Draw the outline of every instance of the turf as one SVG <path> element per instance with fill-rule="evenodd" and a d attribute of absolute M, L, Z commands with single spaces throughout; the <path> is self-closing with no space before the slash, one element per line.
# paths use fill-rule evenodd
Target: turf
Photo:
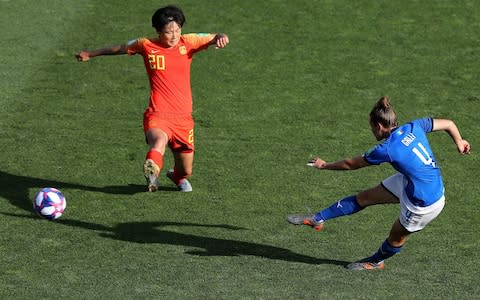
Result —
<path fill-rule="evenodd" d="M 228 32 L 232 43 L 225 50 L 210 50 L 196 55 L 192 68 L 196 145 L 192 194 L 177 193 L 162 171 L 161 191 L 147 194 L 141 169 L 146 149 L 140 120 L 148 99 L 148 84 L 140 57 L 104 57 L 77 64 L 73 55 L 81 49 L 96 48 L 155 34 L 149 24 L 151 15 L 160 4 L 156 1 L 126 2 L 110 1 L 0 1 L 1 12 L 0 135 L 0 299 L 52 298 L 85 299 L 304 299 L 308 298 L 409 299 L 470 299 L 479 297 L 479 270 L 478 145 L 480 116 L 479 55 L 480 5 L 475 1 L 326 1 L 177 1 L 188 17 L 184 32 Z M 347 263 L 370 254 L 378 248 L 398 214 L 398 205 L 373 207 L 351 217 L 332 220 L 321 233 L 285 223 L 287 213 L 320 209 L 338 199 L 374 185 L 394 172 L 388 165 L 349 172 L 316 171 L 304 165 L 312 155 L 331 160 L 360 154 L 375 143 L 368 126 L 368 113 L 374 101 L 384 94 L 390 96 L 401 121 L 430 116 L 454 119 L 473 149 L 471 156 L 460 157 L 447 134 L 436 133 L 429 136 L 445 181 L 447 204 L 441 215 L 422 232 L 411 237 L 401 253 L 387 262 L 385 271 L 368 273 L 350 272 L 342 267 Z M 44 221 L 32 213 L 31 200 L 39 187 L 54 186 L 65 192 L 68 205 L 64 216 L 55 222 Z M 170 156 L 166 157 L 165 166 L 173 164 Z"/>

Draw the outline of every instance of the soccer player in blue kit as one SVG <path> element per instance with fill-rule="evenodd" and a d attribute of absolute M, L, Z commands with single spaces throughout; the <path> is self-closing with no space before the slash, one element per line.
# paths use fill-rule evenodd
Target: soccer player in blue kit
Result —
<path fill-rule="evenodd" d="M 308 164 L 319 169 L 340 170 L 353 170 L 383 163 L 389 163 L 399 172 L 384 180 L 380 185 L 363 191 L 355 195 L 344 198 L 315 214 L 295 214 L 286 216 L 289 223 L 296 225 L 307 225 L 319 231 L 323 228 L 324 222 L 330 219 L 356 213 L 368 206 L 379 204 L 400 203 L 400 215 L 392 226 L 388 237 L 373 255 L 353 263 L 348 264 L 346 268 L 354 270 L 367 270 L 384 269 L 384 260 L 400 252 L 409 234 L 422 230 L 426 225 L 439 215 L 443 208 L 445 202 L 443 181 L 438 167 L 425 133 L 437 131 L 446 131 L 450 136 L 461 154 L 468 154 L 470 150 L 470 144 L 462 138 L 460 133 L 453 121 L 444 119 L 421 118 L 399 126 L 396 115 L 391 105 L 388 97 L 381 97 L 370 112 L 370 125 L 373 134 L 378 141 L 385 140 L 360 156 L 329 163 L 319 158 L 313 158 Z"/>

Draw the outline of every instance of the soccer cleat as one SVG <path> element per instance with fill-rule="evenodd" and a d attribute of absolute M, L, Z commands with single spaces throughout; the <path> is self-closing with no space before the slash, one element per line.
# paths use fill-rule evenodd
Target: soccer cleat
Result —
<path fill-rule="evenodd" d="M 384 261 L 376 262 L 369 261 L 369 258 L 365 258 L 356 262 L 348 264 L 345 268 L 352 270 L 383 270 L 384 268 Z"/>
<path fill-rule="evenodd" d="M 192 191 L 192 187 L 190 183 L 187 179 L 182 179 L 177 186 L 178 190 L 182 192 L 190 192 Z M 175 183 L 173 179 L 174 170 L 172 169 L 171 169 L 167 171 L 166 175 L 171 181 Z"/>
<path fill-rule="evenodd" d="M 148 187 L 147 186 L 147 190 L 150 192 L 154 192 L 158 190 L 158 185 L 157 180 L 160 172 L 160 168 L 158 166 L 153 160 L 149 159 L 147 159 L 144 165 L 144 172 Z"/>
<path fill-rule="evenodd" d="M 314 218 L 314 214 L 295 214 L 291 215 L 287 215 L 287 221 L 292 224 L 297 225 L 306 225 L 311 227 L 318 231 L 322 230 L 324 226 L 324 222 L 322 221 L 316 221 Z"/>

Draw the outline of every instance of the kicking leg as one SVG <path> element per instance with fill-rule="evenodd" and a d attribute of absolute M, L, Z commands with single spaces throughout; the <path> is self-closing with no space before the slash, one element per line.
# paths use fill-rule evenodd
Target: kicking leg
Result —
<path fill-rule="evenodd" d="M 367 206 L 378 204 L 397 203 L 400 201 L 395 196 L 385 189 L 381 184 L 375 187 L 361 192 L 357 195 L 349 196 L 334 203 L 329 207 L 315 214 L 297 214 L 286 216 L 289 223 L 296 225 L 307 225 L 313 227 L 318 231 L 322 229 L 324 222 L 330 219 L 353 214 L 361 210 Z"/>

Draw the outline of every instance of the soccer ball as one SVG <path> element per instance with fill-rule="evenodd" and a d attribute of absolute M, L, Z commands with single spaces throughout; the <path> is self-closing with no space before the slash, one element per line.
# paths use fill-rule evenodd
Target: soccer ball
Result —
<path fill-rule="evenodd" d="M 48 187 L 40 190 L 36 195 L 33 202 L 33 207 L 36 213 L 40 216 L 49 220 L 53 220 L 57 219 L 62 216 L 66 207 L 66 201 L 65 197 L 62 192 L 54 188 Z"/>

